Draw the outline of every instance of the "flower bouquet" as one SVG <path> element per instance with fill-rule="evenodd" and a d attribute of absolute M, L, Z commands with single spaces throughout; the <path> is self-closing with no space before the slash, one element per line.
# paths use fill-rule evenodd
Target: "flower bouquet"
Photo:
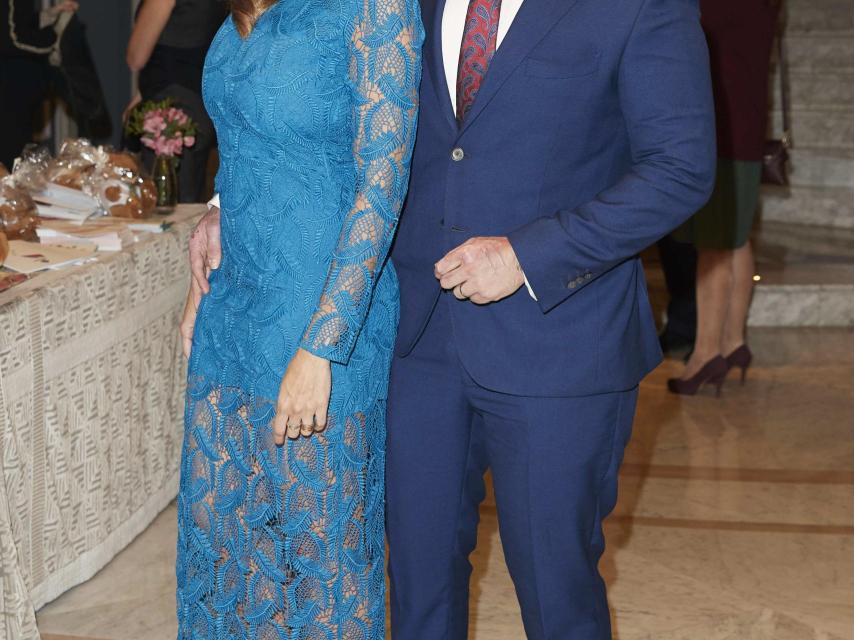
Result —
<path fill-rule="evenodd" d="M 157 205 L 162 209 L 174 207 L 177 202 L 178 191 L 177 184 L 177 162 L 184 149 L 195 145 L 196 125 L 182 109 L 173 106 L 170 98 L 159 102 L 150 101 L 140 104 L 130 113 L 126 126 L 126 132 L 131 135 L 139 136 L 142 145 L 152 150 L 155 155 L 155 163 L 152 173 L 157 189 Z"/>

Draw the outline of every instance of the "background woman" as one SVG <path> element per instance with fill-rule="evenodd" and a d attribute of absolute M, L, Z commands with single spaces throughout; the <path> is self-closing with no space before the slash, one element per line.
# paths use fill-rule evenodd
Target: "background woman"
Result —
<path fill-rule="evenodd" d="M 53 26 L 61 13 L 74 13 L 78 7 L 77 1 L 67 0 L 40 12 L 33 10 L 33 3 L 20 0 L 1 0 L 0 5 L 0 108 L 0 161 L 10 169 L 14 160 L 26 144 L 32 141 L 35 118 L 40 111 L 40 105 L 58 79 L 58 74 L 49 62 L 49 57 L 56 51 L 58 36 Z"/>
<path fill-rule="evenodd" d="M 204 61 L 212 38 L 228 13 L 223 0 L 143 0 L 138 10 L 136 20 L 128 46 L 126 59 L 131 70 L 139 72 L 138 79 L 139 91 L 128 106 L 129 110 L 144 100 L 161 100 L 168 97 L 185 110 L 199 126 L 195 145 L 182 153 L 179 174 L 179 201 L 184 202 L 198 202 L 206 199 L 205 186 L 208 156 L 215 141 L 213 126 L 204 108 L 201 96 L 201 84 Z"/>
<path fill-rule="evenodd" d="M 698 250 L 697 275 L 697 332 L 694 350 L 681 377 L 670 381 L 669 388 L 674 393 L 694 394 L 703 383 L 721 384 L 729 368 L 736 367 L 745 372 L 753 356 L 745 343 L 746 322 L 753 286 L 754 262 L 749 237 L 758 203 L 763 151 L 767 131 L 768 83 L 771 51 L 778 24 L 779 4 L 774 0 L 700 0 L 702 21 L 709 45 L 715 98 L 718 152 L 717 183 L 711 199 L 677 234 L 677 238 L 694 242 Z"/>
<path fill-rule="evenodd" d="M 397 278 L 385 259 L 405 195 L 414 138 L 423 29 L 417 0 L 346 0 L 317 3 L 288 0 L 234 0 L 232 17 L 219 31 L 208 54 L 204 77 L 205 103 L 218 131 L 221 162 L 217 177 L 223 254 L 205 295 L 193 284 L 182 328 L 192 334 L 185 436 L 178 506 L 178 613 L 180 638 L 309 638 L 384 639 L 384 489 L 385 399 L 398 314 Z"/>

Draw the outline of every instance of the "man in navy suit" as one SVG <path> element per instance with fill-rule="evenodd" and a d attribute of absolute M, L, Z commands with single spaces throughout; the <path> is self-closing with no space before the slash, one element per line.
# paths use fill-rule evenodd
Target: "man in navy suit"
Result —
<path fill-rule="evenodd" d="M 467 635 L 470 565 L 487 467 L 492 469 L 502 543 L 520 603 L 527 637 L 539 640 L 607 640 L 611 635 L 605 586 L 596 566 L 605 546 L 601 523 L 616 504 L 618 470 L 630 435 L 639 382 L 662 358 L 638 253 L 676 227 L 704 204 L 712 189 L 715 162 L 713 109 L 706 48 L 695 0 L 421 0 L 426 31 L 419 123 L 409 194 L 391 258 L 400 278 L 401 316 L 388 400 L 387 510 L 393 639 L 398 640 L 464 640 Z M 218 211 L 211 212 L 191 242 L 195 278 L 205 281 L 204 259 L 218 263 Z"/>
<path fill-rule="evenodd" d="M 467 637 L 469 556 L 474 547 L 485 469 L 492 469 L 501 538 L 529 639 L 604 640 L 611 637 L 605 587 L 596 566 L 604 548 L 602 522 L 615 506 L 618 470 L 630 435 L 639 381 L 660 362 L 661 355 L 638 253 L 692 215 L 708 199 L 714 179 L 714 118 L 706 48 L 695 0 L 421 0 L 427 34 L 418 129 L 409 195 L 391 257 L 400 279 L 401 317 L 388 404 L 387 503 L 392 630 L 394 640 L 462 640 Z"/>

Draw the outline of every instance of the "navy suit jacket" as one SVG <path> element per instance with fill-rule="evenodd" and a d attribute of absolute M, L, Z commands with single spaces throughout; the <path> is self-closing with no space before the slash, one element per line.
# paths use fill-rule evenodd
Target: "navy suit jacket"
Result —
<path fill-rule="evenodd" d="M 407 355 L 419 339 L 441 292 L 432 267 L 448 251 L 474 236 L 508 236 L 538 301 L 531 298 L 524 286 L 508 298 L 486 306 L 452 300 L 452 323 L 461 362 L 473 379 L 488 389 L 516 395 L 541 396 L 587 395 L 633 388 L 662 358 L 638 253 L 683 222 L 707 201 L 714 182 L 715 160 L 714 114 L 707 51 L 696 0 L 526 0 L 494 57 L 482 87 L 462 127 L 455 122 L 442 62 L 441 23 L 445 0 L 421 0 L 426 32 L 418 130 L 409 193 L 392 254 L 401 289 L 401 317 L 396 349 L 399 356 Z"/>

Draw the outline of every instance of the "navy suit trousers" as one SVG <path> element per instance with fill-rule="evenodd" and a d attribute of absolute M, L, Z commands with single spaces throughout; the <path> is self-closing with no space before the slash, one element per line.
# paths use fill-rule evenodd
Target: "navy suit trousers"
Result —
<path fill-rule="evenodd" d="M 443 293 L 419 343 L 409 355 L 393 361 L 389 397 L 387 463 L 387 530 L 390 554 L 392 637 L 396 640 L 463 640 L 467 637 L 470 566 L 469 557 L 476 544 L 479 505 L 485 496 L 484 472 L 491 468 L 496 498 L 501 542 L 521 607 L 526 635 L 533 640 L 611 640 L 611 631 L 605 587 L 597 566 L 604 547 L 602 521 L 616 506 L 618 470 L 629 438 L 637 399 L 637 387 L 620 392 L 574 397 L 530 397 L 505 394 L 485 389 L 467 373 L 459 359 L 449 305 L 468 304 Z"/>

